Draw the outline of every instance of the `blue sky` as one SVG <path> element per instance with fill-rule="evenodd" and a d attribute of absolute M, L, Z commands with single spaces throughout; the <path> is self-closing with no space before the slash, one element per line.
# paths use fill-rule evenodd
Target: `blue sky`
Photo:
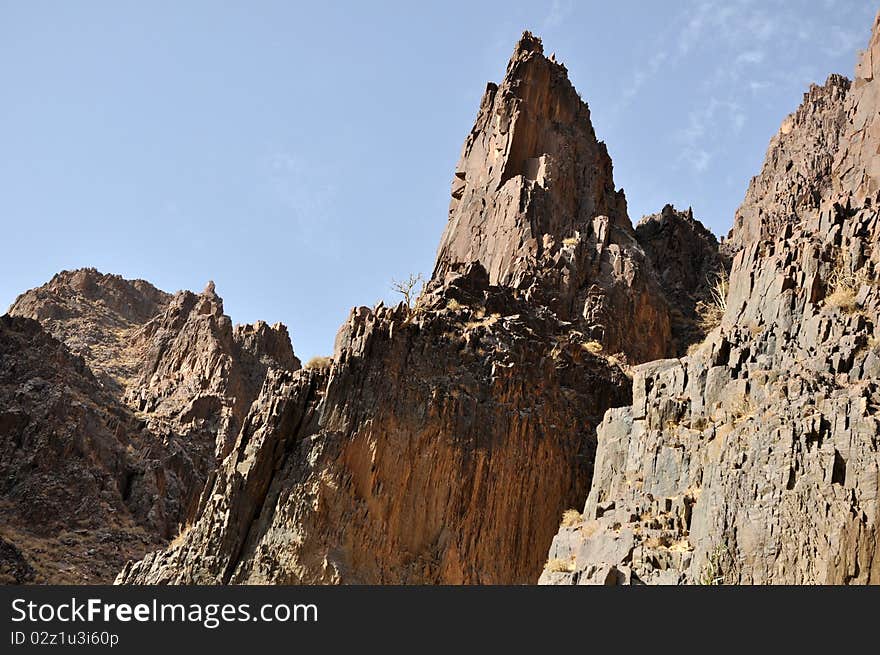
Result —
<path fill-rule="evenodd" d="M 149 280 L 164 290 L 200 289 L 212 278 L 234 322 L 282 321 L 290 327 L 295 350 L 302 357 L 330 353 L 336 331 L 352 306 L 394 299 L 389 279 L 420 271 L 428 275 L 445 222 L 452 171 L 488 80 L 499 81 L 519 33 L 530 28 L 566 66 L 614 160 L 616 184 L 626 190 L 632 219 L 657 211 L 667 202 L 688 207 L 717 234 L 726 233 L 751 176 L 759 171 L 769 139 L 812 81 L 822 82 L 832 71 L 852 75 L 857 50 L 865 46 L 877 5 L 863 0 L 618 2 L 304 2 L 53 2 L 0 0 L 0 235 L 0 304 L 7 307 L 18 293 L 47 281 L 57 271 L 85 266 Z"/>

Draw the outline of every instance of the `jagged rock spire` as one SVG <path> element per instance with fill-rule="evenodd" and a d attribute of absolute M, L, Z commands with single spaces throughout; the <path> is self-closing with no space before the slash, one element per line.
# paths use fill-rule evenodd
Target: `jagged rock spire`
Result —
<path fill-rule="evenodd" d="M 544 305 L 613 352 L 622 352 L 636 362 L 668 355 L 671 328 L 667 307 L 650 266 L 636 240 L 627 212 L 624 193 L 615 189 L 611 161 L 604 143 L 597 140 L 588 109 L 569 80 L 565 66 L 544 56 L 541 40 L 525 31 L 515 48 L 502 83 L 488 85 L 474 126 L 465 141 L 452 184 L 449 220 L 438 250 L 433 279 L 440 283 L 461 265 L 478 262 L 487 270 L 490 284 L 518 288 L 533 302 Z"/>
<path fill-rule="evenodd" d="M 487 270 L 493 284 L 512 284 L 543 254 L 549 242 L 559 243 L 585 227 L 594 216 L 605 215 L 620 224 L 628 225 L 624 196 L 614 188 L 611 162 L 604 144 L 596 139 L 588 108 L 570 82 L 564 66 L 543 56 L 542 41 L 527 31 L 517 43 L 501 85 L 488 84 L 475 124 L 465 142 L 452 184 L 448 224 L 439 247 L 434 277 L 445 275 L 451 264 L 480 261 Z"/>

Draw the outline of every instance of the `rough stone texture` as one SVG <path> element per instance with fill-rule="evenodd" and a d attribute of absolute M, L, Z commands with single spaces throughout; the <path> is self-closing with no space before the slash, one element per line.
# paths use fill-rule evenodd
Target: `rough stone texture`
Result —
<path fill-rule="evenodd" d="M 510 290 L 489 285 L 485 269 L 472 264 L 443 285 L 433 283 L 413 313 L 404 306 L 355 309 L 338 335 L 332 368 L 269 377 L 214 485 L 203 495 L 204 509 L 178 545 L 126 567 L 118 581 L 126 583 L 471 583 L 530 582 L 537 576 L 561 511 L 586 492 L 592 467 L 594 427 L 605 407 L 627 403 L 629 382 L 623 371 L 585 348 L 585 339 L 542 307 L 537 309 Z"/>
<path fill-rule="evenodd" d="M 729 235 L 729 246 L 735 250 L 758 240 L 775 238 L 787 223 L 796 223 L 805 215 L 818 210 L 821 198 L 829 192 L 832 182 L 831 172 L 841 135 L 846 125 L 847 106 L 846 101 L 852 85 L 847 78 L 832 74 L 823 86 L 813 84 L 804 96 L 803 104 L 784 120 L 779 131 L 770 141 L 762 171 L 752 179 L 743 202 L 736 214 L 733 227 Z"/>
<path fill-rule="evenodd" d="M 608 352 L 624 352 L 631 361 L 645 361 L 666 355 L 671 340 L 669 311 L 651 268 L 637 242 L 627 213 L 624 192 L 615 190 L 611 161 L 604 143 L 598 141 L 591 124 L 589 109 L 570 83 L 564 66 L 544 56 L 541 41 L 527 32 L 518 43 L 500 85 L 488 84 L 474 127 L 465 142 L 452 184 L 449 220 L 438 251 L 433 278 L 441 280 L 452 265 L 480 261 L 488 271 L 490 283 L 522 289 L 532 301 L 546 305 L 562 319 L 574 322 L 591 338 L 600 341 Z"/>
<path fill-rule="evenodd" d="M 592 468 L 596 422 L 607 407 L 628 402 L 628 381 L 622 369 L 589 340 L 600 339 L 609 352 L 622 351 L 636 359 L 652 356 L 669 345 L 669 312 L 651 266 L 637 242 L 621 194 L 614 189 L 609 157 L 593 133 L 587 110 L 566 78 L 564 67 L 542 56 L 540 41 L 526 33 L 517 46 L 502 85 L 489 87 L 455 176 L 450 222 L 440 247 L 435 275 L 415 308 L 357 308 L 339 333 L 331 367 L 269 377 L 225 461 L 203 494 L 197 521 L 174 547 L 126 567 L 120 582 L 528 582 L 538 574 L 559 513 L 586 491 Z"/>
<path fill-rule="evenodd" d="M 81 357 L 74 355 L 33 320 L 3 315 L 0 319 L 0 578 L 7 582 L 45 582 L 92 583 L 110 580 L 125 560 L 157 546 L 173 498 L 184 484 L 172 474 L 164 475 L 156 456 L 144 454 L 152 439 L 100 384 Z M 164 488 L 158 489 L 160 478 Z"/>
<path fill-rule="evenodd" d="M 37 320 L 48 332 L 67 345 L 73 353 L 83 356 L 104 385 L 118 393 L 137 375 L 139 362 L 137 344 L 132 338 L 137 329 L 159 313 L 171 301 L 171 296 L 143 280 L 127 280 L 117 275 L 105 275 L 92 268 L 57 273 L 49 283 L 21 294 L 9 309 L 9 314 Z"/>
<path fill-rule="evenodd" d="M 619 362 L 665 356 L 672 347 L 669 308 L 650 258 L 646 256 L 627 217 L 624 196 L 614 188 L 609 157 L 592 130 L 588 109 L 570 84 L 563 66 L 543 56 L 540 41 L 526 32 L 517 46 L 502 84 L 488 88 L 454 178 L 449 222 L 440 245 L 434 275 L 415 308 L 356 308 L 339 332 L 330 366 L 269 376 L 227 457 L 203 493 L 196 521 L 173 546 L 126 567 L 117 580 L 122 583 L 509 583 L 535 581 L 561 512 L 586 493 L 592 470 L 596 424 L 606 408 L 629 403 L 629 382 Z M 697 233 L 693 220 L 681 229 Z"/>
<path fill-rule="evenodd" d="M 128 557 L 138 556 L 169 538 L 194 515 L 202 487 L 228 449 L 270 369 L 298 370 L 285 326 L 258 324 L 233 327 L 212 285 L 201 295 L 184 292 L 171 296 L 144 282 L 84 269 L 57 274 L 49 284 L 20 295 L 4 319 L 5 355 L 0 372 L 9 385 L 0 401 L 0 428 L 6 484 L 0 493 L 0 506 L 10 507 L 3 534 L 11 547 L 2 549 L 4 558 L 16 552 L 42 582 L 110 582 Z M 16 565 L 9 576 L 20 577 L 26 568 Z M 58 343 L 40 328 L 40 324 L 65 344 Z"/>
<path fill-rule="evenodd" d="M 722 254 L 717 239 L 701 222 L 695 219 L 690 208 L 685 212 L 676 211 L 671 205 L 666 205 L 660 213 L 644 217 L 636 227 L 636 237 L 652 264 L 669 305 L 672 331 L 672 344 L 666 354 L 683 355 L 690 345 L 700 341 L 707 335 L 699 315 L 699 303 L 712 302 L 711 289 L 717 278 L 729 269 L 730 264 Z"/>
<path fill-rule="evenodd" d="M 222 302 L 211 281 L 201 295 L 184 290 L 175 295 L 165 310 L 141 328 L 133 339 L 143 344 L 141 374 L 126 392 L 126 401 L 145 415 L 152 430 L 158 433 L 170 431 L 188 436 L 201 462 L 197 467 L 202 472 L 201 479 L 227 454 L 269 369 L 297 370 L 301 364 L 294 354 L 286 328 L 281 324 L 271 327 L 262 322 L 234 328 L 229 317 L 224 314 Z"/>
<path fill-rule="evenodd" d="M 842 129 L 833 121 L 820 121 L 830 132 L 812 135 L 816 143 L 829 143 L 829 151 L 848 152 L 820 188 L 825 197 L 810 200 L 780 223 L 776 199 L 770 197 L 757 223 L 737 225 L 746 232 L 733 238 L 742 245 L 733 262 L 725 318 L 697 352 L 685 358 L 653 362 L 634 369 L 633 407 L 609 410 L 600 428 L 595 474 L 582 517 L 559 529 L 540 582 L 566 584 L 707 583 L 880 583 L 878 516 L 880 512 L 880 389 L 880 284 L 880 220 L 872 190 L 874 152 L 853 149 L 853 135 L 865 132 L 851 122 L 876 113 L 878 105 L 868 106 L 872 92 L 835 95 L 850 120 Z M 853 89 L 866 89 L 871 82 L 863 78 L 880 52 L 877 23 L 869 50 L 863 57 Z M 792 188 L 784 165 L 778 187 L 772 181 L 773 165 L 765 165 L 765 188 Z M 796 116 L 808 115 L 823 92 L 813 88 Z M 773 162 L 790 160 L 781 139 L 767 155 Z M 827 117 L 840 115 L 830 104 L 820 109 Z M 832 140 L 842 133 L 844 146 L 834 147 Z M 791 140 L 798 151 L 803 142 Z"/>
<path fill-rule="evenodd" d="M 847 106 L 847 125 L 834 160 L 834 192 L 839 197 L 851 195 L 854 204 L 860 204 L 867 200 L 875 199 L 880 186 L 880 121 L 877 116 L 877 109 L 880 105 L 880 55 L 880 14 L 876 17 L 868 47 L 862 54 L 856 68 L 856 76 Z"/>

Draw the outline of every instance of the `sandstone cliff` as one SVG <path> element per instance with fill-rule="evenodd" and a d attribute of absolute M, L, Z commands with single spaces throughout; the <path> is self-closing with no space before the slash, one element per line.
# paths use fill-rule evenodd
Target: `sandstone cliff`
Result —
<path fill-rule="evenodd" d="M 762 174 L 753 181 L 730 238 L 741 247 L 733 261 L 723 322 L 691 356 L 646 364 L 635 369 L 632 407 L 609 410 L 599 430 L 599 447 L 592 486 L 582 516 L 570 516 L 555 538 L 541 582 L 561 584 L 678 583 L 877 583 L 880 579 L 880 553 L 877 548 L 880 505 L 880 393 L 877 382 L 880 371 L 880 287 L 878 283 L 880 229 L 872 125 L 878 110 L 873 63 L 880 54 L 877 22 L 869 48 L 862 56 L 853 87 L 834 75 L 824 87 L 814 87 L 771 144 Z"/>

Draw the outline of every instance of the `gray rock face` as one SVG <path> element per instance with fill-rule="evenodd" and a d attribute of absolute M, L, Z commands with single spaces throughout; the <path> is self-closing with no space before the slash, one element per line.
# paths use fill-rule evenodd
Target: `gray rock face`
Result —
<path fill-rule="evenodd" d="M 752 179 L 743 202 L 736 214 L 729 237 L 730 247 L 735 250 L 762 239 L 774 239 L 788 223 L 797 223 L 802 217 L 818 211 L 821 198 L 829 193 L 832 183 L 832 169 L 842 134 L 847 124 L 847 101 L 851 86 L 850 80 L 838 75 L 830 75 L 824 85 L 811 85 L 798 109 L 784 120 L 779 131 L 770 141 L 762 171 Z"/>
<path fill-rule="evenodd" d="M 757 198 L 756 188 L 791 191 L 789 206 L 784 194 L 764 196 L 763 210 L 747 213 L 751 218 L 736 225 L 732 240 L 742 245 L 733 261 L 724 319 L 697 351 L 685 358 L 653 362 L 634 369 L 633 406 L 608 411 L 600 428 L 594 477 L 582 516 L 561 528 L 551 546 L 549 563 L 539 581 L 552 584 L 795 583 L 863 584 L 880 582 L 880 553 L 878 549 L 880 502 L 880 389 L 880 284 L 880 220 L 872 190 L 874 152 L 860 159 L 853 154 L 854 119 L 878 111 L 866 108 L 872 92 L 848 95 L 842 78 L 832 78 L 824 88 L 813 87 L 785 136 L 774 139 L 761 177 L 750 189 L 746 205 Z M 803 153 L 803 142 L 795 133 L 806 124 L 828 131 L 809 135 L 822 151 L 851 153 L 839 160 L 851 162 L 818 182 L 804 183 L 825 195 L 804 200 L 790 176 L 788 145 Z M 874 82 L 861 77 L 878 54 L 877 24 L 853 89 L 865 89 Z M 827 157 L 813 168 L 829 173 Z M 782 206 L 797 207 L 790 214 L 775 211 Z"/>

